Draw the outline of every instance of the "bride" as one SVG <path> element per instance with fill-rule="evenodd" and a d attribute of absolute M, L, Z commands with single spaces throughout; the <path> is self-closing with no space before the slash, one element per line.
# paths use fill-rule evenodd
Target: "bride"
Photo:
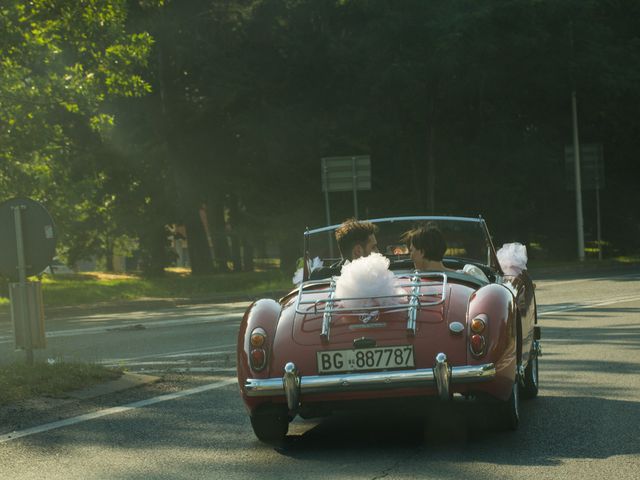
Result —
<path fill-rule="evenodd" d="M 418 227 L 407 232 L 403 235 L 403 239 L 409 248 L 410 257 L 414 263 L 416 270 L 420 272 L 431 271 L 453 271 L 452 269 L 445 267 L 442 261 L 447 248 L 447 246 L 441 231 L 433 222 L 428 224 Z M 466 264 L 462 270 L 458 270 L 458 272 L 466 273 L 482 280 L 488 282 L 488 278 L 481 269 L 474 265 L 470 264 Z"/>

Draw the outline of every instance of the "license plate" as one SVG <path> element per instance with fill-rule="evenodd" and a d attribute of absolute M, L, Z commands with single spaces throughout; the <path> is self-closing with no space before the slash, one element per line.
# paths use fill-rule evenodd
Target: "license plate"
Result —
<path fill-rule="evenodd" d="M 331 373 L 399 368 L 414 367 L 414 357 L 413 346 L 408 345 L 404 346 L 378 347 L 368 348 L 324 351 L 317 352 L 318 373 Z"/>

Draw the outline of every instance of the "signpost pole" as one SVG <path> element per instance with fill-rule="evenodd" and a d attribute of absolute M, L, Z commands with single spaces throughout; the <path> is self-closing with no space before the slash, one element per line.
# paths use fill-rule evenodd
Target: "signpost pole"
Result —
<path fill-rule="evenodd" d="M 356 157 L 352 157 L 352 182 L 353 188 L 354 210 L 354 217 L 357 221 L 358 217 L 358 211 L 357 194 L 358 180 L 357 176 Z"/>
<path fill-rule="evenodd" d="M 585 260 L 584 243 L 583 212 L 582 209 L 581 183 L 580 168 L 580 153 L 577 116 L 576 92 L 573 89 L 572 94 L 572 116 L 573 136 L 574 158 L 575 185 L 576 203 L 577 226 L 578 246 L 578 258 L 581 262 Z"/>
<path fill-rule="evenodd" d="M 327 164 L 326 159 L 322 159 L 322 164 L 323 174 L 322 179 L 323 183 L 323 187 L 325 195 L 325 208 L 326 212 L 327 226 L 331 226 L 330 209 L 329 199 L 328 176 L 328 168 Z M 328 232 L 328 236 L 329 250 L 330 258 L 334 258 L 333 240 L 330 232 Z"/>
<path fill-rule="evenodd" d="M 596 207 L 597 233 L 598 256 L 598 260 L 601 261 L 602 259 L 602 251 L 601 228 L 600 203 L 600 197 L 599 192 L 600 188 L 599 173 L 599 162 L 600 158 L 598 157 L 596 161 L 595 176 Z"/>
<path fill-rule="evenodd" d="M 353 193 L 354 215 L 355 220 L 359 218 L 358 197 L 357 190 L 371 190 L 371 163 L 369 155 L 347 155 L 349 156 L 329 157 L 325 157 L 321 159 L 321 165 L 322 187 L 325 197 L 325 205 L 327 220 L 327 225 L 331 225 L 329 206 L 329 192 L 347 192 L 351 189 Z M 329 231 L 330 253 L 333 258 L 334 246 L 332 235 Z"/>
<path fill-rule="evenodd" d="M 24 326 L 24 339 L 26 355 L 26 360 L 28 365 L 33 365 L 34 359 L 32 345 L 32 335 L 30 318 L 28 308 L 26 272 L 26 268 L 22 222 L 22 210 L 25 206 L 19 205 L 12 207 L 14 215 L 17 256 L 17 263 L 19 286 L 20 318 L 17 320 Z"/>

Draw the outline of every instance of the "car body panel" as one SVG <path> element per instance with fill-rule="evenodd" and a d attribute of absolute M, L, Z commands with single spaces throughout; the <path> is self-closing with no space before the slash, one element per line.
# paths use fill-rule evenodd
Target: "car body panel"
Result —
<path fill-rule="evenodd" d="M 252 387 L 252 381 L 268 380 L 277 387 L 287 364 L 295 364 L 297 379 L 320 378 L 317 361 L 317 352 L 356 348 L 357 341 L 380 347 L 412 345 L 415 367 L 405 369 L 407 373 L 435 368 L 437 355 L 444 353 L 450 369 L 491 364 L 496 372 L 487 380 L 452 383 L 450 394 L 483 395 L 502 401 L 508 400 L 520 369 L 526 367 L 533 342 L 533 327 L 536 321 L 534 287 L 526 269 L 521 275 L 506 277 L 497 265 L 485 265 L 492 277 L 492 282 L 481 282 L 466 275 L 451 272 L 445 281 L 444 299 L 441 303 L 433 302 L 428 289 L 423 296 L 415 318 L 415 331 L 409 328 L 408 309 L 348 311 L 341 313 L 338 308 L 331 316 L 329 335 L 323 336 L 324 307 L 327 303 L 326 290 L 331 288 L 331 280 L 305 283 L 278 301 L 261 299 L 249 308 L 242 321 L 238 337 L 238 381 L 242 399 L 250 412 L 267 403 L 282 404 L 287 402 L 284 392 L 276 388 L 273 395 L 256 394 Z M 437 396 L 438 390 L 433 383 L 425 383 L 409 387 L 350 389 L 333 388 L 329 391 L 305 393 L 302 388 L 298 407 L 289 413 L 294 415 L 308 407 L 331 410 L 333 405 L 356 404 L 366 400 Z M 248 359 L 250 347 L 248 338 L 252 329 L 261 326 L 267 333 L 268 357 L 267 366 L 261 371 L 253 371 Z M 470 348 L 470 321 L 477 316 L 488 319 L 484 332 L 485 348 L 483 355 L 475 356 Z M 429 289 L 437 283 L 427 275 L 419 281 Z M 394 272 L 400 280 L 411 277 L 410 271 Z M 493 246 L 489 243 L 488 263 L 496 259 Z M 454 321 L 463 325 L 462 331 L 456 332 L 450 326 Z M 302 306 L 299 300 L 303 297 L 310 302 Z"/>

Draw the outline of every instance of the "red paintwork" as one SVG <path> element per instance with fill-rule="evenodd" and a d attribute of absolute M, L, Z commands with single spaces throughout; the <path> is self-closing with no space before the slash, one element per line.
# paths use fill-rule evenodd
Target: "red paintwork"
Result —
<path fill-rule="evenodd" d="M 262 299 L 253 303 L 245 313 L 242 321 L 240 327 L 237 340 L 237 372 L 241 393 L 245 378 L 269 378 L 270 367 L 271 363 L 271 353 L 273 349 L 273 340 L 281 310 L 281 305 L 274 300 L 268 299 Z M 250 335 L 252 330 L 257 327 L 262 327 L 267 333 L 267 337 L 264 348 L 267 352 L 267 365 L 264 370 L 257 372 L 251 370 L 249 362 L 250 346 Z M 247 408 L 251 410 L 257 405 L 263 402 L 253 402 L 243 394 Z"/>
<path fill-rule="evenodd" d="M 243 318 L 238 337 L 237 359 L 238 381 L 243 399 L 250 412 L 262 403 L 285 401 L 283 396 L 274 398 L 265 397 L 251 398 L 244 395 L 243 386 L 247 378 L 280 378 L 287 362 L 294 362 L 302 376 L 317 375 L 316 351 L 352 348 L 354 339 L 365 336 L 376 340 L 377 346 L 414 344 L 415 368 L 432 368 L 437 353 L 444 351 L 451 366 L 457 366 L 495 363 L 497 376 L 489 382 L 451 386 L 454 393 L 486 393 L 500 400 L 508 400 L 515 377 L 516 366 L 519 361 L 526 363 L 533 338 L 533 324 L 535 320 L 535 302 L 532 283 L 525 273 L 511 280 L 513 288 L 495 284 L 489 284 L 477 290 L 466 284 L 450 280 L 445 304 L 421 309 L 418 314 L 415 337 L 407 334 L 407 312 L 381 313 L 377 322 L 385 322 L 387 327 L 351 330 L 349 326 L 360 321 L 357 317 L 335 315 L 331 324 L 330 341 L 323 344 L 320 335 L 322 314 L 299 315 L 295 313 L 296 290 L 282 299 L 280 303 L 270 300 L 261 300 L 252 304 Z M 301 402 L 326 402 L 364 399 L 436 395 L 435 387 L 410 389 L 326 394 L 303 395 Z M 267 367 L 261 372 L 251 371 L 248 361 L 250 331 L 259 325 L 267 332 Z M 469 321 L 479 314 L 485 314 L 489 320 L 485 329 L 486 353 L 477 359 L 469 350 L 468 339 L 470 334 Z M 447 325 L 456 320 L 468 326 L 462 334 L 453 335 Z M 313 298 L 313 293 L 305 294 L 306 298 Z M 522 340 L 517 340 L 522 330 Z"/>

